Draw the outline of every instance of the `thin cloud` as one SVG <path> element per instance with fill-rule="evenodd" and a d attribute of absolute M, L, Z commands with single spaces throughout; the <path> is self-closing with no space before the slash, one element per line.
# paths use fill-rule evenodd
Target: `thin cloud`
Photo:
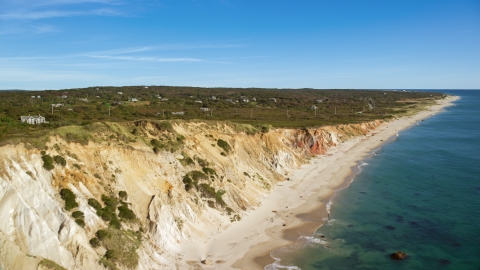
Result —
<path fill-rule="evenodd" d="M 156 62 L 203 62 L 203 60 L 195 58 L 171 58 L 149 57 L 141 57 L 125 56 L 93 55 L 86 55 L 86 56 L 94 58 L 106 59 L 113 60 L 137 61 Z"/>
<path fill-rule="evenodd" d="M 102 8 L 104 9 L 100 9 L 85 11 L 70 11 L 58 10 L 36 11 L 28 11 L 22 12 L 6 13 L 0 14 L 0 20 L 35 20 L 51 18 L 60 17 L 86 16 L 118 16 L 123 15 L 122 13 L 112 9 Z"/>

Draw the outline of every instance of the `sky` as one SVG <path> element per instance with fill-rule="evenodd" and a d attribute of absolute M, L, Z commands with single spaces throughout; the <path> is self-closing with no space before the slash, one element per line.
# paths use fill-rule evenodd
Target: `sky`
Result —
<path fill-rule="evenodd" d="M 95 86 L 164 85 L 214 87 L 249 87 L 343 89 L 480 89 L 480 0 L 229 0 L 0 0 L 0 89 L 25 89 L 29 90 L 66 89 Z"/>

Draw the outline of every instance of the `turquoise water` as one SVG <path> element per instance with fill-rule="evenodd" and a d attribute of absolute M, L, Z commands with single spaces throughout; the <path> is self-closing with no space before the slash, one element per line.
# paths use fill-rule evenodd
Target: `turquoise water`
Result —
<path fill-rule="evenodd" d="M 445 93 L 461 96 L 461 100 L 456 101 L 454 106 L 400 133 L 398 139 L 384 145 L 371 156 L 363 161 L 360 172 L 349 187 L 338 192 L 332 200 L 330 221 L 316 231 L 315 235 L 311 238 L 304 239 L 295 246 L 273 252 L 274 257 L 281 259 L 278 263 L 292 269 L 474 269 L 480 269 L 480 91 L 441 91 Z M 389 255 L 399 249 L 409 254 L 409 258 L 402 261 L 392 261 Z M 270 268 L 284 268 L 278 266 Z"/>

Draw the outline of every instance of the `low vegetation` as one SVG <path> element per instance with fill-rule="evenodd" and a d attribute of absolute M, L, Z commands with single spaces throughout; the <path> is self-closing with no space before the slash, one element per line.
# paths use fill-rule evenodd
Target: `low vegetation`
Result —
<path fill-rule="evenodd" d="M 269 127 L 301 127 L 356 123 L 391 118 L 413 110 L 419 110 L 445 95 L 440 93 L 430 92 L 357 90 L 275 89 L 241 88 L 210 88 L 151 86 L 147 88 L 140 86 L 128 86 L 124 87 L 92 87 L 80 89 L 68 89 L 57 91 L 0 91 L 0 144 L 15 141 L 27 141 L 35 147 L 42 147 L 51 135 L 59 136 L 68 142 L 86 144 L 91 140 L 95 140 L 94 132 L 114 128 L 105 123 L 118 123 L 123 122 L 135 124 L 127 133 L 119 130 L 111 134 L 112 139 L 123 143 L 132 141 L 143 132 L 141 125 L 142 121 L 156 122 L 155 128 L 159 131 L 170 136 L 156 139 L 160 142 L 151 147 L 157 151 L 174 151 L 182 142 L 182 137 L 177 135 L 171 125 L 171 120 L 213 120 L 233 123 L 234 130 L 251 134 L 268 131 Z M 19 121 L 20 116 L 35 115 L 43 115 L 49 123 L 38 125 L 30 125 Z M 202 112 L 199 107 L 210 107 L 214 112 Z M 140 102 L 128 101 L 136 97 Z M 175 112 L 183 112 L 183 114 L 172 114 Z M 85 100 L 86 95 L 91 98 Z"/>
<path fill-rule="evenodd" d="M 78 207 L 78 203 L 76 201 L 76 197 L 74 193 L 69 189 L 67 188 L 63 188 L 60 192 L 60 193 L 61 198 L 65 201 L 65 209 L 68 211 L 77 207 Z"/>
<path fill-rule="evenodd" d="M 229 144 L 225 141 L 221 139 L 220 138 L 217 142 L 217 145 L 224 150 L 225 153 L 229 153 L 231 150 L 231 148 Z"/>
<path fill-rule="evenodd" d="M 52 170 L 54 169 L 54 165 L 53 163 L 54 161 L 52 157 L 46 154 L 45 153 L 42 157 L 43 163 L 44 161 L 43 167 L 47 170 Z"/>
<path fill-rule="evenodd" d="M 39 266 L 43 267 L 43 269 L 54 270 L 67 270 L 67 269 L 59 265 L 53 261 L 47 259 L 43 259 L 39 262 Z"/>

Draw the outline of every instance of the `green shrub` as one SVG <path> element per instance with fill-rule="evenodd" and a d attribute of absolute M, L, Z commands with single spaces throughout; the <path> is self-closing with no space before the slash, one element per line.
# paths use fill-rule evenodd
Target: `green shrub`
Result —
<path fill-rule="evenodd" d="M 95 199 L 93 198 L 89 198 L 88 200 L 88 204 L 94 208 L 94 209 L 98 211 L 102 209 L 102 207 L 100 203 Z"/>
<path fill-rule="evenodd" d="M 66 188 L 65 188 L 61 190 L 60 193 L 61 198 L 65 201 L 65 208 L 66 210 L 70 210 L 74 208 L 78 207 L 78 205 L 76 201 L 76 197 L 74 193 L 70 190 Z"/>
<path fill-rule="evenodd" d="M 117 269 L 116 265 L 112 262 L 111 262 L 104 258 L 101 258 L 99 261 L 99 263 L 107 269 L 110 270 L 117 270 Z"/>
<path fill-rule="evenodd" d="M 194 181 L 204 180 L 208 180 L 208 176 L 202 172 L 198 171 L 192 171 L 188 173 Z"/>
<path fill-rule="evenodd" d="M 123 205 L 118 207 L 119 213 L 119 217 L 124 219 L 131 220 L 135 219 L 136 217 L 136 216 L 132 210 L 127 207 Z"/>
<path fill-rule="evenodd" d="M 53 159 L 54 159 L 55 163 L 60 164 L 58 165 L 66 166 L 66 162 L 65 158 L 61 157 L 63 156 L 56 155 Z"/>
<path fill-rule="evenodd" d="M 225 210 L 226 210 L 228 215 L 230 215 L 233 211 L 234 210 L 229 207 L 226 207 Z"/>
<path fill-rule="evenodd" d="M 225 141 L 221 139 L 220 138 L 217 142 L 217 145 L 223 149 L 226 153 L 229 153 L 231 150 L 231 148 L 229 144 Z"/>
<path fill-rule="evenodd" d="M 118 194 L 119 197 L 124 200 L 128 198 L 127 197 L 128 195 L 126 191 L 120 191 Z"/>
<path fill-rule="evenodd" d="M 102 194 L 102 196 L 101 198 L 105 205 L 106 205 L 105 208 L 107 208 L 114 212 L 118 203 L 118 200 L 116 198 Z"/>
<path fill-rule="evenodd" d="M 188 191 L 195 186 L 194 185 L 194 184 L 192 180 L 189 176 L 188 174 L 184 176 L 183 180 L 182 180 L 185 186 L 186 191 Z"/>
<path fill-rule="evenodd" d="M 101 229 L 103 230 L 98 230 L 96 233 L 97 238 L 101 241 L 105 241 L 104 240 L 111 237 L 111 234 L 106 230 Z"/>
<path fill-rule="evenodd" d="M 182 165 L 184 166 L 193 165 L 195 164 L 193 160 L 185 154 L 183 153 L 181 154 L 185 157 L 183 159 L 179 160 Z"/>
<path fill-rule="evenodd" d="M 205 167 L 208 166 L 208 162 L 205 160 L 198 157 L 196 157 L 196 159 L 198 163 L 201 167 Z"/>
<path fill-rule="evenodd" d="M 78 164 L 73 164 L 73 168 L 74 167 L 79 170 L 81 169 L 80 165 Z"/>
<path fill-rule="evenodd" d="M 214 169 L 206 167 L 205 167 L 203 168 L 202 169 L 202 170 L 205 174 L 210 175 L 216 175 L 216 171 Z"/>
<path fill-rule="evenodd" d="M 95 238 L 92 238 L 89 242 L 91 246 L 95 248 L 99 246 L 100 246 L 100 242 L 98 238 L 97 237 L 93 237 Z"/>
<path fill-rule="evenodd" d="M 83 228 L 85 225 L 84 219 L 83 219 L 77 218 L 79 219 L 75 219 L 75 222 L 80 226 Z"/>
<path fill-rule="evenodd" d="M 46 155 L 46 151 L 43 150 L 40 152 L 42 156 L 45 155 Z"/>
<path fill-rule="evenodd" d="M 84 213 L 81 211 L 75 211 L 72 213 L 72 217 L 75 218 L 84 218 Z"/>
<path fill-rule="evenodd" d="M 107 250 L 105 254 L 105 258 L 107 258 L 109 260 L 115 260 L 119 258 L 119 256 L 120 252 L 116 250 Z"/>
<path fill-rule="evenodd" d="M 121 224 L 120 221 L 116 215 L 117 214 L 113 214 L 111 219 L 109 223 L 109 224 L 111 228 L 119 229 L 121 228 Z"/>
<path fill-rule="evenodd" d="M 54 159 L 50 156 L 48 155 L 44 155 L 43 154 L 42 159 L 44 163 L 43 167 L 47 170 L 51 170 L 54 169 L 53 160 Z"/>

